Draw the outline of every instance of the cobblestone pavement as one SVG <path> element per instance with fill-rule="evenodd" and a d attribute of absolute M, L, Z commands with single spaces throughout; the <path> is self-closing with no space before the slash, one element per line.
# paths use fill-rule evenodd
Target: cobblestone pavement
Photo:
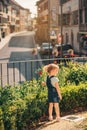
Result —
<path fill-rule="evenodd" d="M 82 123 L 87 117 L 87 112 L 81 112 L 83 113 L 74 114 L 80 117 L 83 117 L 84 119 L 78 121 L 74 121 L 66 120 L 61 118 L 60 122 L 57 122 L 54 120 L 50 122 L 47 122 L 42 125 L 38 128 L 35 130 L 84 130 L 83 126 L 80 124 L 84 124 Z"/>

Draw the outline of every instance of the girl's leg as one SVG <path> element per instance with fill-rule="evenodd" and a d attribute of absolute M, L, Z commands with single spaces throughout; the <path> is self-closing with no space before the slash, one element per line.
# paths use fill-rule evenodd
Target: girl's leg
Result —
<path fill-rule="evenodd" d="M 60 118 L 60 114 L 59 105 L 58 103 L 54 103 L 54 106 L 56 115 L 56 119 L 58 122 Z"/>
<path fill-rule="evenodd" d="M 49 103 L 49 111 L 48 109 L 49 113 L 49 120 L 53 120 L 52 111 L 53 113 L 53 103 Z"/>

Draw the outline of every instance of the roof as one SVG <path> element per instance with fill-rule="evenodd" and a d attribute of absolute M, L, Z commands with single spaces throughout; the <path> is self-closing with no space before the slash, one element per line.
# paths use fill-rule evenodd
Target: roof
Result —
<path fill-rule="evenodd" d="M 37 6 L 45 0 L 40 0 L 36 2 L 36 4 Z"/>
<path fill-rule="evenodd" d="M 14 4 L 19 7 L 23 9 L 25 9 L 23 7 L 14 0 L 11 0 L 11 4 Z"/>

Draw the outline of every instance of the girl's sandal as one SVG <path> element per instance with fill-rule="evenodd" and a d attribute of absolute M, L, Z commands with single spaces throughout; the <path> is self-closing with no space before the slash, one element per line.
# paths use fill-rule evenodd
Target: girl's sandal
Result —
<path fill-rule="evenodd" d="M 53 120 L 53 117 L 50 117 L 48 118 L 50 122 L 51 121 Z"/>

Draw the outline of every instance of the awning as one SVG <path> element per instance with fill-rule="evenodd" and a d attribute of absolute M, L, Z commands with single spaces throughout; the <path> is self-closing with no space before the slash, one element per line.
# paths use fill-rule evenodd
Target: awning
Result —
<path fill-rule="evenodd" d="M 87 32 L 79 32 L 79 34 L 87 34 Z"/>
<path fill-rule="evenodd" d="M 7 29 L 7 26 L 0 26 L 0 29 Z"/>

